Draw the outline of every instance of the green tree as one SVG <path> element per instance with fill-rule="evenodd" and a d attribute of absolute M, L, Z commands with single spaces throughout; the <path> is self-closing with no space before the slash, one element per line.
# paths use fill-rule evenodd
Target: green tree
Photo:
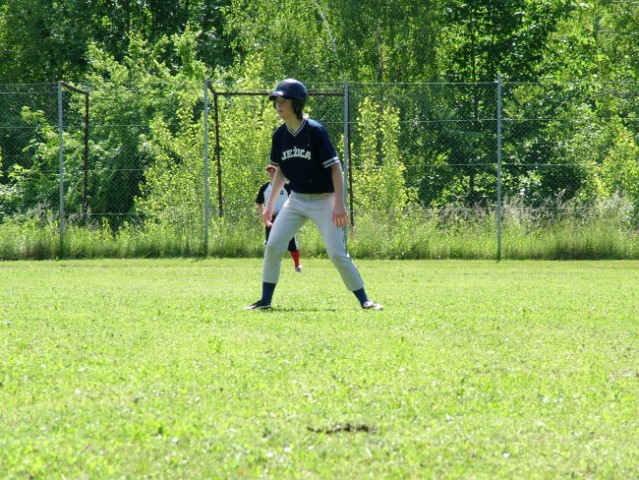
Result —
<path fill-rule="evenodd" d="M 537 68 L 541 81 L 538 85 L 508 84 L 504 97 L 507 103 L 505 113 L 519 125 L 516 130 L 510 129 L 505 132 L 506 158 L 505 177 L 506 193 L 512 195 L 520 191 L 526 200 L 535 204 L 557 196 L 569 201 L 573 197 L 590 199 L 612 194 L 609 190 L 597 188 L 599 180 L 597 170 L 602 164 L 617 134 L 620 122 L 629 131 L 637 131 L 636 113 L 637 107 L 636 84 L 627 82 L 636 78 L 632 54 L 636 50 L 639 40 L 634 33 L 638 10 L 632 2 L 621 3 L 593 0 L 575 3 L 569 15 L 561 15 L 544 48 L 544 55 Z M 625 83 L 608 84 L 621 80 Z"/>
<path fill-rule="evenodd" d="M 248 78 L 242 71 L 243 66 L 261 78 L 272 82 L 287 76 L 295 77 L 307 82 L 317 79 L 325 79 L 336 72 L 327 61 L 327 57 L 333 58 L 327 43 L 322 25 L 318 20 L 316 7 L 313 0 L 283 0 L 278 2 L 275 9 L 272 2 L 264 0 L 233 0 L 231 5 L 226 11 L 226 35 L 233 39 L 234 56 L 241 60 L 237 74 L 243 78 Z M 256 70 L 255 64 L 260 65 L 260 70 Z"/>
<path fill-rule="evenodd" d="M 634 135 L 617 122 L 610 147 L 606 153 L 605 157 L 598 170 L 598 178 L 606 196 L 610 197 L 616 194 L 631 200 L 635 206 L 635 220 L 639 219 L 639 146 Z"/>
<path fill-rule="evenodd" d="M 0 9 L 0 56 L 3 60 L 0 64 L 0 83 L 33 83 L 52 82 L 62 79 L 78 78 L 87 66 L 85 53 L 90 37 L 90 25 L 86 20 L 86 3 L 75 0 L 60 1 L 52 0 L 23 0 L 6 2 Z"/>
<path fill-rule="evenodd" d="M 544 55 L 540 70 L 559 81 L 587 80 L 592 81 L 636 81 L 639 68 L 639 37 L 635 34 L 639 29 L 639 3 L 631 1 L 586 0 L 575 4 L 570 16 L 562 17 L 558 23 L 556 31 L 544 50 Z"/>
<path fill-rule="evenodd" d="M 24 212 L 38 208 L 58 210 L 59 206 L 59 188 L 60 184 L 59 167 L 59 133 L 56 126 L 52 126 L 42 111 L 33 111 L 26 106 L 21 113 L 24 123 L 35 128 L 36 133 L 25 150 L 31 160 L 27 167 L 16 163 L 9 170 L 8 176 L 14 191 L 4 206 L 6 213 Z M 82 200 L 82 178 L 71 173 L 80 170 L 83 147 L 82 143 L 65 131 L 63 138 L 65 145 L 65 173 L 64 177 L 65 195 L 65 207 L 79 212 Z"/>
<path fill-rule="evenodd" d="M 232 62 L 229 41 L 224 34 L 224 10 L 230 5 L 230 0 L 179 0 L 175 1 L 155 0 L 147 0 L 143 2 L 128 0 L 92 0 L 89 12 L 89 17 L 93 33 L 92 40 L 101 48 L 112 55 L 118 61 L 123 60 L 127 52 L 130 39 L 137 36 L 152 45 L 165 37 L 184 34 L 188 30 L 194 32 L 197 53 L 200 59 L 212 65 L 226 65 Z M 157 52 L 159 61 L 169 61 L 174 55 L 171 49 Z"/>
<path fill-rule="evenodd" d="M 379 0 L 360 2 L 349 0 L 332 1 L 320 0 L 282 0 L 275 9 L 272 2 L 264 0 L 234 0 L 227 12 L 227 37 L 232 38 L 235 56 L 251 63 L 258 59 L 263 67 L 262 78 L 272 81 L 283 76 L 295 76 L 308 82 L 333 81 L 347 78 L 353 81 L 412 81 L 432 79 L 434 75 L 434 41 L 437 28 L 434 0 L 404 0 L 400 2 L 390 2 Z"/>
<path fill-rule="evenodd" d="M 467 82 L 493 82 L 499 72 L 507 79 L 511 81 L 536 81 L 540 74 L 539 67 L 542 62 L 549 40 L 560 22 L 577 7 L 571 0 L 514 0 L 506 2 L 502 0 L 446 0 L 442 8 L 446 15 L 446 20 L 438 38 L 439 52 L 438 58 L 440 74 L 445 75 L 446 79 Z"/>
<path fill-rule="evenodd" d="M 502 74 L 506 81 L 534 81 L 538 79 L 546 45 L 562 18 L 570 14 L 574 7 L 569 0 L 521 0 L 505 2 L 501 0 L 483 0 L 471 2 L 463 0 L 450 0 L 443 3 L 446 18 L 438 38 L 438 70 L 444 78 L 464 83 L 445 91 L 441 101 L 461 122 L 447 125 L 441 132 L 440 139 L 447 162 L 454 166 L 454 180 L 447 189 L 449 197 L 469 204 L 482 203 L 495 198 L 496 137 L 494 123 L 488 120 L 496 118 L 496 89 L 495 84 L 498 74 Z"/>
<path fill-rule="evenodd" d="M 91 88 L 91 105 L 93 129 L 92 167 L 92 194 L 91 207 L 94 212 L 111 212 L 124 215 L 130 213 L 134 207 L 134 199 L 140 195 L 147 169 L 153 167 L 158 148 L 167 145 L 163 125 L 173 134 L 186 131 L 185 124 L 197 122 L 200 116 L 195 107 L 202 93 L 202 82 L 206 75 L 206 67 L 196 59 L 193 53 L 196 47 L 194 35 L 190 31 L 175 36 L 152 45 L 140 38 L 132 39 L 128 55 L 122 65 L 105 52 L 95 47 L 90 49 L 93 72 L 89 77 Z M 156 60 L 156 49 L 173 49 L 180 60 L 181 67 L 176 75 L 171 67 Z M 184 161 L 173 149 L 165 152 L 175 163 Z M 159 147 L 149 146 L 154 140 L 153 131 L 159 135 Z"/>
<path fill-rule="evenodd" d="M 128 0 L 22 0 L 5 2 L 0 7 L 0 57 L 3 61 L 0 65 L 0 83 L 71 81 L 80 82 L 84 73 L 88 71 L 88 49 L 90 44 L 94 44 L 118 61 L 123 61 L 127 56 L 132 39 L 138 38 L 153 44 L 176 34 L 182 34 L 189 30 L 195 33 L 198 56 L 211 65 L 228 65 L 232 63 L 230 46 L 233 41 L 225 36 L 225 9 L 230 4 L 230 0 L 181 0 L 177 1 L 153 0 L 140 1 Z M 156 51 L 156 60 L 169 64 L 178 59 L 170 49 Z"/>
<path fill-rule="evenodd" d="M 353 194 L 356 210 L 373 212 L 373 215 L 387 215 L 394 216 L 400 214 L 413 198 L 405 184 L 404 175 L 405 168 L 401 160 L 399 147 L 397 143 L 399 130 L 399 116 L 397 111 L 391 106 L 384 107 L 367 97 L 358 108 L 359 118 L 355 120 L 361 129 L 359 139 L 354 148 L 353 156 L 356 167 Z"/>
<path fill-rule="evenodd" d="M 336 57 L 343 76 L 358 81 L 393 82 L 410 82 L 432 80 L 435 76 L 436 37 L 439 25 L 438 2 L 430 0 L 406 0 L 399 2 L 390 2 L 383 0 L 375 0 L 364 2 L 355 2 L 348 0 L 327 2 L 316 2 L 320 13 L 325 12 L 322 18 L 330 27 L 335 39 L 334 46 Z"/>

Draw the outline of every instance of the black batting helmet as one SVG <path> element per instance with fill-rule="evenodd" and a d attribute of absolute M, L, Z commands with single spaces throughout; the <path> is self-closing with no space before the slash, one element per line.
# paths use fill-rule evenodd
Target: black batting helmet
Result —
<path fill-rule="evenodd" d="M 295 79 L 290 78 L 281 81 L 276 87 L 274 92 L 269 95 L 269 100 L 273 100 L 277 97 L 288 99 L 297 100 L 303 103 L 306 101 L 307 95 L 307 89 L 303 83 Z"/>

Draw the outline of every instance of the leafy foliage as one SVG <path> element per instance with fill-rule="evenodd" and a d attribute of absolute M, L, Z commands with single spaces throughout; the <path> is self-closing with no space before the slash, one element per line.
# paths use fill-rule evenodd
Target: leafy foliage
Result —
<path fill-rule="evenodd" d="M 278 120 L 261 93 L 283 77 L 296 76 L 320 91 L 346 80 L 359 88 L 351 107 L 357 129 L 349 139 L 354 165 L 353 193 L 357 208 L 389 213 L 419 206 L 434 207 L 450 204 L 471 208 L 491 206 L 496 199 L 496 77 L 500 73 L 505 84 L 502 180 L 503 196 L 531 207 L 555 202 L 583 202 L 591 204 L 618 196 L 637 202 L 637 143 L 639 98 L 636 89 L 639 43 L 637 2 L 546 0 L 440 0 L 367 1 L 283 0 L 276 5 L 266 0 L 195 0 L 130 2 L 124 0 L 4 1 L 0 13 L 0 82 L 33 82 L 72 79 L 91 91 L 90 166 L 86 187 L 81 183 L 83 131 L 65 124 L 65 203 L 76 213 L 87 195 L 92 215 L 108 215 L 110 229 L 160 228 L 193 237 L 204 223 L 204 131 L 203 82 L 209 78 L 212 89 L 209 93 L 221 120 L 208 125 L 221 144 L 208 144 L 211 210 L 237 219 L 251 211 L 254 192 L 263 179 L 262 169 L 268 159 L 269 137 Z M 5 214 L 55 207 L 58 198 L 56 106 L 52 95 L 47 108 L 11 95 L 1 95 L 2 126 L 26 125 L 0 138 L 2 158 L 0 209 Z M 309 112 L 327 116 L 335 143 L 345 142 L 335 114 L 322 99 L 310 98 Z M 64 100 L 65 120 L 74 121 L 82 116 L 82 98 L 71 95 Z M 243 96 L 216 95 L 228 90 L 239 91 Z M 444 85 L 431 81 L 455 81 Z"/>
<path fill-rule="evenodd" d="M 639 221 L 639 146 L 633 135 L 626 129 L 622 126 L 618 126 L 609 149 L 605 158 L 599 167 L 598 177 L 607 197 L 616 194 L 629 198 L 635 206 L 635 221 Z"/>
<path fill-rule="evenodd" d="M 383 107 L 369 99 L 365 99 L 358 109 L 359 115 L 358 124 L 362 125 L 361 142 L 354 152 L 354 162 L 357 167 L 357 181 L 353 192 L 357 208 L 362 211 L 382 212 L 386 215 L 401 212 L 408 204 L 411 197 L 411 191 L 406 188 L 404 177 L 405 167 L 402 162 L 397 141 L 400 127 L 398 114 L 391 106 Z"/>

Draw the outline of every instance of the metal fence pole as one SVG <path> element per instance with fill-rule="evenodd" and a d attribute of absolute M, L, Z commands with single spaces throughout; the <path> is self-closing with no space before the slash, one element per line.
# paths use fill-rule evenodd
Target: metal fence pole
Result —
<path fill-rule="evenodd" d="M 208 88 L 209 90 L 209 80 L 205 78 L 204 87 L 204 252 L 204 256 L 208 256 L 208 243 L 210 210 L 209 189 L 209 134 L 208 125 L 209 103 Z"/>
<path fill-rule="evenodd" d="M 502 186 L 502 75 L 498 73 L 497 82 L 497 165 L 497 261 L 501 261 L 502 245 L 502 194 L 501 190 Z"/>
<path fill-rule="evenodd" d="M 344 129 L 344 144 L 343 148 L 344 164 L 344 170 L 343 174 L 344 178 L 344 198 L 345 206 L 347 205 L 350 198 L 350 211 L 351 225 L 354 226 L 353 209 L 352 177 L 350 153 L 350 133 L 349 96 L 350 92 L 348 79 L 344 84 L 344 92 L 343 96 L 344 100 L 344 111 L 343 115 Z"/>
<path fill-rule="evenodd" d="M 63 143 L 63 131 L 64 127 L 63 122 L 63 114 L 62 81 L 58 81 L 57 89 L 58 99 L 58 116 L 59 138 L 59 150 L 58 154 L 59 160 L 59 225 L 60 245 L 63 246 L 64 226 L 64 166 Z"/>
<path fill-rule="evenodd" d="M 218 214 L 220 218 L 223 216 L 223 203 L 222 180 L 221 153 L 219 129 L 219 111 L 218 92 L 213 89 L 214 103 L 214 109 L 216 140 L 215 150 L 216 154 L 217 177 L 218 193 Z"/>
<path fill-rule="evenodd" d="M 89 111 L 90 95 L 88 90 L 81 89 L 62 81 L 61 86 L 73 92 L 82 94 L 84 97 L 85 110 L 84 115 L 84 142 L 83 165 L 83 182 L 82 205 L 82 221 L 86 224 L 88 213 L 88 193 L 89 183 L 88 179 L 89 171 Z"/>

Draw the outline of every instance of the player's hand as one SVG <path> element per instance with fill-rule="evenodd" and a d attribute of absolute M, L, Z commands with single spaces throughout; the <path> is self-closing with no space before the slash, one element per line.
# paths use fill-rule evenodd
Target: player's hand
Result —
<path fill-rule="evenodd" d="M 336 203 L 333 209 L 332 218 L 333 223 L 339 227 L 344 227 L 348 222 L 348 214 L 344 205 L 340 203 Z"/>
<path fill-rule="evenodd" d="M 272 209 L 266 208 L 262 211 L 262 218 L 264 222 L 267 227 L 272 227 L 273 223 L 272 224 L 273 211 Z"/>

